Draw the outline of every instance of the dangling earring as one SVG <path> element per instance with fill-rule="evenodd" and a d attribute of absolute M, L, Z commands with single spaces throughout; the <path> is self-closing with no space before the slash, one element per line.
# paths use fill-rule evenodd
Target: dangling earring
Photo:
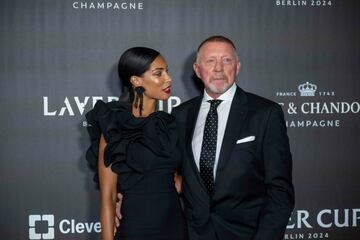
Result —
<path fill-rule="evenodd" d="M 139 87 L 135 87 L 135 89 L 134 89 L 136 94 L 134 104 L 135 108 L 139 108 L 139 112 L 140 116 L 142 116 L 143 104 L 143 94 L 145 91 L 145 89 L 141 86 L 137 86 Z"/>

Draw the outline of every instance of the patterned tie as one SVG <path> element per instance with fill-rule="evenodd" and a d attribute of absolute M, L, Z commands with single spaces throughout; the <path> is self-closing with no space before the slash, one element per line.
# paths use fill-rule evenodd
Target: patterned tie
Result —
<path fill-rule="evenodd" d="M 217 108 L 222 101 L 223 100 L 209 100 L 210 104 L 211 104 L 210 109 L 206 118 L 204 130 L 203 140 L 201 149 L 200 160 L 200 175 L 203 181 L 203 182 L 207 189 L 209 194 L 211 195 L 213 191 L 214 183 L 213 171 L 216 154 L 217 139 L 218 119 Z"/>

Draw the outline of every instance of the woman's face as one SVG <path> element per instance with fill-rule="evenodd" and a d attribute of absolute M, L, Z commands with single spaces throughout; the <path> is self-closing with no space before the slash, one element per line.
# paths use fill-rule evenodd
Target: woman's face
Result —
<path fill-rule="evenodd" d="M 159 100 L 165 100 L 170 97 L 171 89 L 171 83 L 172 81 L 168 73 L 168 67 L 166 62 L 164 58 L 160 55 L 151 63 L 149 70 L 146 71 L 141 78 L 141 86 L 145 87 L 144 97 Z"/>

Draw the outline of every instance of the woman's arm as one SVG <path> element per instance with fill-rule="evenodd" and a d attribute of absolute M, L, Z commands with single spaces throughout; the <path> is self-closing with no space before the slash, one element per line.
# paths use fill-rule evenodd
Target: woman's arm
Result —
<path fill-rule="evenodd" d="M 99 175 L 101 201 L 100 212 L 100 218 L 102 233 L 102 240 L 114 240 L 114 225 L 115 209 L 117 189 L 117 174 L 112 171 L 110 167 L 106 167 L 104 163 L 104 151 L 106 144 L 106 142 L 103 135 L 101 135 L 99 146 L 99 159 L 98 163 Z"/>

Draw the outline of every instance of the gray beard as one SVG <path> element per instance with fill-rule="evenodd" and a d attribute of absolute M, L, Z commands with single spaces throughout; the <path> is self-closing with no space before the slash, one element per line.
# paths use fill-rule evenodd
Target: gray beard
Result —
<path fill-rule="evenodd" d="M 222 94 L 226 92 L 226 91 L 232 86 L 227 83 L 224 84 L 220 87 L 215 87 L 214 85 L 210 84 L 209 83 L 208 89 L 213 93 L 218 94 Z"/>

